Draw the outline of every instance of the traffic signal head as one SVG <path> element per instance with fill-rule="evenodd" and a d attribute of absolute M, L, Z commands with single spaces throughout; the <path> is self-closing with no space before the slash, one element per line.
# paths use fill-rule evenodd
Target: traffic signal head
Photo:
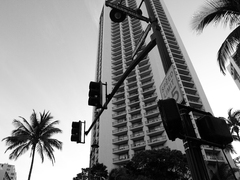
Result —
<path fill-rule="evenodd" d="M 89 94 L 88 105 L 93 106 L 95 106 L 97 108 L 101 108 L 102 106 L 102 83 L 100 82 L 90 82 L 89 87 Z"/>
<path fill-rule="evenodd" d="M 196 120 L 199 133 L 202 139 L 207 141 L 215 143 L 221 145 L 225 145 L 230 144 L 233 140 L 232 135 L 231 137 L 230 131 L 225 121 L 225 120 L 211 116 L 204 116 Z"/>
<path fill-rule="evenodd" d="M 126 13 L 117 9 L 113 8 L 112 9 L 110 13 L 110 19 L 114 22 L 120 23 L 120 22 L 124 21 L 126 17 Z"/>
<path fill-rule="evenodd" d="M 181 138 L 180 132 L 181 133 L 183 129 L 182 127 L 182 123 L 180 113 L 175 99 L 170 98 L 172 99 L 160 100 L 158 101 L 158 105 L 163 124 L 169 139 L 173 141 L 175 141 L 176 138 Z"/>
<path fill-rule="evenodd" d="M 71 141 L 76 141 L 74 142 L 80 143 L 81 141 L 81 135 L 82 131 L 81 133 L 82 128 L 82 124 L 79 120 L 79 122 L 72 122 L 71 138 Z"/>

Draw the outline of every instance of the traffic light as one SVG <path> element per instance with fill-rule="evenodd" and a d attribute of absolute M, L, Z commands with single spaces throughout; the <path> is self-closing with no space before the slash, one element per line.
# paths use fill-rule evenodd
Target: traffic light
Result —
<path fill-rule="evenodd" d="M 126 13 L 117 9 L 113 8 L 112 9 L 110 13 L 110 19 L 114 22 L 119 23 L 125 20 L 126 16 Z"/>
<path fill-rule="evenodd" d="M 102 83 L 100 82 L 90 82 L 89 87 L 89 94 L 88 105 L 93 106 L 95 106 L 97 108 L 102 108 Z"/>
<path fill-rule="evenodd" d="M 231 137 L 230 131 L 225 121 L 225 120 L 211 116 L 206 115 L 198 119 L 197 119 L 196 123 L 198 128 L 199 133 L 202 139 L 207 141 L 221 145 L 226 145 L 232 142 L 233 140 L 232 135 Z"/>
<path fill-rule="evenodd" d="M 158 101 L 158 105 L 163 124 L 169 139 L 173 141 L 175 141 L 176 138 L 181 138 L 181 136 L 180 134 L 183 130 L 181 118 L 179 110 L 176 102 L 175 99 L 171 98 L 172 99 L 160 100 Z"/>
<path fill-rule="evenodd" d="M 78 122 L 72 122 L 71 138 L 71 141 L 78 142 L 76 143 L 81 143 L 81 140 L 82 136 L 81 138 L 82 134 L 82 130 L 81 132 L 82 128 L 82 122 L 80 121 Z"/>

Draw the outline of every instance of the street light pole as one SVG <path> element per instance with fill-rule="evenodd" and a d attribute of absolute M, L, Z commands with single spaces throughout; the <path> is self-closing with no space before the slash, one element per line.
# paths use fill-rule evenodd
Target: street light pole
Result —
<path fill-rule="evenodd" d="M 194 180 L 210 180 L 206 166 L 205 161 L 204 161 L 200 146 L 200 143 L 195 141 L 186 139 L 187 140 L 183 140 L 183 143 L 185 150 L 189 166 L 193 179 Z M 180 111 L 183 121 L 183 128 L 185 132 L 186 136 L 196 138 L 196 134 L 194 130 L 193 125 L 190 118 L 189 111 L 185 109 L 180 109 Z"/>
<path fill-rule="evenodd" d="M 157 18 L 156 18 L 154 14 L 152 5 L 151 4 L 150 0 L 144 0 L 148 15 L 151 22 L 152 30 L 153 30 L 153 34 L 155 37 L 159 53 L 162 60 L 162 62 L 165 74 L 167 73 L 171 65 L 171 60 L 169 54 L 167 50 L 167 48 L 164 42 L 164 40 L 161 34 L 161 28 L 158 24 Z"/>
<path fill-rule="evenodd" d="M 202 155 L 201 151 L 200 144 L 192 141 L 190 140 L 183 140 L 185 150 L 187 157 L 188 162 L 191 172 L 192 176 L 194 180 L 210 180 L 205 162 Z M 153 9 L 151 2 L 151 0 L 144 0 L 147 11 L 149 18 L 150 19 L 154 37 L 155 37 L 157 45 L 162 62 L 165 73 L 165 75 L 168 71 L 172 63 L 171 64 L 171 59 L 167 50 L 166 43 L 165 45 L 163 37 L 161 34 L 161 28 L 158 24 L 157 18 L 155 17 Z M 186 132 L 185 132 L 187 136 L 192 137 L 196 137 L 196 133 L 195 132 L 189 115 L 189 111 L 185 109 L 182 109 L 183 115 L 182 113 L 183 121 L 183 125 Z"/>

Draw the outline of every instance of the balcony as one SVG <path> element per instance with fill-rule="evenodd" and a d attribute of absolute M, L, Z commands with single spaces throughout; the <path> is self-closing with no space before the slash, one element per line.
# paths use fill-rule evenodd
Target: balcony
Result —
<path fill-rule="evenodd" d="M 128 130 L 128 128 L 126 127 L 122 127 L 124 128 L 119 128 L 112 131 L 112 134 L 115 135 L 119 135 L 126 134 Z"/>
<path fill-rule="evenodd" d="M 130 114 L 133 114 L 134 112 L 134 114 L 142 112 L 141 111 L 141 110 L 140 106 L 136 106 L 138 107 L 134 107 L 128 110 L 129 115 Z"/>
<path fill-rule="evenodd" d="M 114 64 L 110 67 L 114 70 L 117 70 L 122 69 L 122 64 L 120 63 L 118 64 Z"/>
<path fill-rule="evenodd" d="M 147 64 L 143 66 L 139 67 L 138 68 L 140 72 L 142 72 L 147 71 L 145 70 L 151 69 L 150 64 L 150 63 Z"/>
<path fill-rule="evenodd" d="M 156 89 L 156 86 L 154 85 L 143 89 L 141 89 L 141 92 L 143 95 L 150 94 L 154 93 Z"/>
<path fill-rule="evenodd" d="M 113 164 L 115 164 L 119 165 L 127 163 L 130 159 L 129 156 L 123 156 L 125 157 L 121 157 L 113 158 Z"/>
<path fill-rule="evenodd" d="M 134 114 L 136 115 L 131 115 L 133 116 L 129 117 L 129 121 L 133 123 L 134 122 L 138 121 L 142 119 L 142 115 L 140 114 Z"/>
<path fill-rule="evenodd" d="M 125 118 L 123 119 L 122 119 L 112 122 L 112 126 L 114 127 L 118 127 L 121 126 L 126 125 L 127 121 Z"/>
<path fill-rule="evenodd" d="M 203 106 L 201 102 L 200 101 L 196 101 L 192 99 L 188 99 L 190 107 L 198 109 L 202 109 Z"/>
<path fill-rule="evenodd" d="M 154 94 L 146 95 L 141 99 L 146 103 L 150 101 L 154 101 L 157 97 L 157 93 L 152 93 Z"/>
<path fill-rule="evenodd" d="M 162 121 L 160 117 L 156 117 L 156 118 L 149 119 L 146 121 L 145 122 L 146 125 L 148 126 L 152 126 L 160 124 Z"/>
<path fill-rule="evenodd" d="M 135 87 L 137 83 L 136 78 L 135 80 L 129 81 L 127 82 L 127 86 L 131 86 L 132 88 L 133 84 Z"/>
<path fill-rule="evenodd" d="M 117 113 L 112 114 L 112 118 L 118 118 L 116 119 L 121 118 L 127 117 L 126 116 L 126 111 L 125 110 Z"/>
<path fill-rule="evenodd" d="M 156 145 L 164 144 L 167 140 L 167 138 L 164 134 L 164 136 L 161 136 L 157 138 L 151 138 L 151 139 L 147 141 L 149 146 Z"/>
<path fill-rule="evenodd" d="M 157 128 L 151 129 L 146 131 L 148 136 L 152 136 L 162 134 L 165 130 L 163 126 L 163 125 L 159 126 Z"/>
<path fill-rule="evenodd" d="M 119 98 L 124 97 L 124 90 L 117 89 L 119 90 L 115 93 L 114 98 Z"/>
<path fill-rule="evenodd" d="M 184 87 L 193 88 L 195 88 L 194 83 L 194 82 L 190 80 L 191 81 L 188 81 L 182 80 L 182 83 Z"/>
<path fill-rule="evenodd" d="M 138 86 L 136 85 L 132 86 L 131 86 L 127 88 L 128 92 L 131 93 L 133 92 L 131 91 L 136 91 L 138 88 Z"/>
<path fill-rule="evenodd" d="M 152 77 L 153 79 L 153 74 L 151 73 L 146 76 L 141 77 L 140 80 L 142 83 L 149 81 L 151 81 Z"/>
<path fill-rule="evenodd" d="M 126 107 L 126 104 L 124 103 L 122 104 L 113 106 L 112 109 L 114 111 L 124 111 Z"/>
<path fill-rule="evenodd" d="M 154 85 L 154 81 L 152 78 L 152 80 L 145 82 L 141 82 L 141 84 L 142 88 L 146 88 L 151 87 Z"/>
<path fill-rule="evenodd" d="M 143 139 L 144 135 L 144 132 L 142 131 L 138 132 L 135 133 L 130 135 L 131 140 L 134 140 Z"/>
<path fill-rule="evenodd" d="M 140 141 L 142 142 L 138 142 L 131 144 L 131 148 L 132 150 L 145 149 L 146 143 L 145 141 Z"/>
<path fill-rule="evenodd" d="M 119 98 L 114 98 L 112 101 L 113 104 L 120 104 L 125 103 L 125 97 L 121 97 Z"/>
<path fill-rule="evenodd" d="M 121 144 L 126 143 L 129 139 L 127 135 L 126 136 L 120 137 L 113 139 L 112 138 L 112 143 L 115 144 Z"/>
<path fill-rule="evenodd" d="M 143 108 L 147 111 L 151 109 L 156 109 L 157 105 L 157 102 L 156 101 L 152 101 L 152 102 L 145 103 L 143 106 Z"/>
<path fill-rule="evenodd" d="M 112 75 L 112 80 L 113 78 L 112 84 L 115 85 L 122 76 L 121 72 L 120 74 L 116 75 Z"/>
<path fill-rule="evenodd" d="M 148 112 L 144 113 L 144 115 L 147 119 L 148 118 L 154 117 L 159 115 L 159 110 L 157 109 L 153 109 L 155 110 L 146 111 Z"/>
<path fill-rule="evenodd" d="M 133 130 L 131 131 L 136 130 L 134 131 L 139 130 L 143 128 L 143 124 L 141 121 L 140 123 L 136 123 L 130 126 L 130 130 Z"/>
<path fill-rule="evenodd" d="M 130 107 L 137 106 L 139 106 L 139 99 L 134 99 L 136 100 L 129 101 L 128 104 Z"/>
<path fill-rule="evenodd" d="M 127 144 L 126 146 L 116 147 L 118 148 L 113 148 L 113 153 L 116 154 L 127 152 L 128 152 L 129 148 L 129 147 Z"/>
<path fill-rule="evenodd" d="M 112 74 L 116 75 L 117 76 L 121 74 L 122 76 L 123 72 L 123 68 L 116 70 L 112 70 Z"/>

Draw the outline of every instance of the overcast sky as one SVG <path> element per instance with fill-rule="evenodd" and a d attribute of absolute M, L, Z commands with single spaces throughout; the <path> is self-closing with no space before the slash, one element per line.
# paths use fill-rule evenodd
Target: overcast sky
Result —
<path fill-rule="evenodd" d="M 37 153 L 32 174 L 32 180 L 38 180 L 59 179 L 70 180 L 84 168 L 89 166 L 90 133 L 86 140 L 86 144 L 77 144 L 70 141 L 71 121 L 86 120 L 87 128 L 91 125 L 92 115 L 92 108 L 87 105 L 89 82 L 95 80 L 95 69 L 97 50 L 98 21 L 104 0 L 21 0 L 0 0 L 0 80 L 1 84 L 0 93 L 0 139 L 10 135 L 13 128 L 12 123 L 13 119 L 19 119 L 18 115 L 29 119 L 33 109 L 37 112 L 50 111 L 56 120 L 60 120 L 59 128 L 63 130 L 63 134 L 54 136 L 63 142 L 63 151 L 55 151 L 56 162 L 53 167 L 47 157 L 42 165 Z M 220 26 L 207 28 L 202 34 L 198 35 L 191 30 L 190 23 L 192 15 L 206 1 L 202 0 L 165 0 L 177 28 L 201 82 L 215 116 L 227 117 L 227 113 L 230 108 L 239 109 L 240 92 L 228 73 L 225 77 L 220 72 L 216 59 L 217 50 L 230 31 Z M 4 153 L 6 147 L 4 142 L 0 142 L 0 163 L 8 163 L 16 166 L 18 180 L 27 179 L 30 165 L 29 151 L 16 161 L 8 160 L 9 153 Z M 240 145 L 235 143 L 236 148 Z"/>

